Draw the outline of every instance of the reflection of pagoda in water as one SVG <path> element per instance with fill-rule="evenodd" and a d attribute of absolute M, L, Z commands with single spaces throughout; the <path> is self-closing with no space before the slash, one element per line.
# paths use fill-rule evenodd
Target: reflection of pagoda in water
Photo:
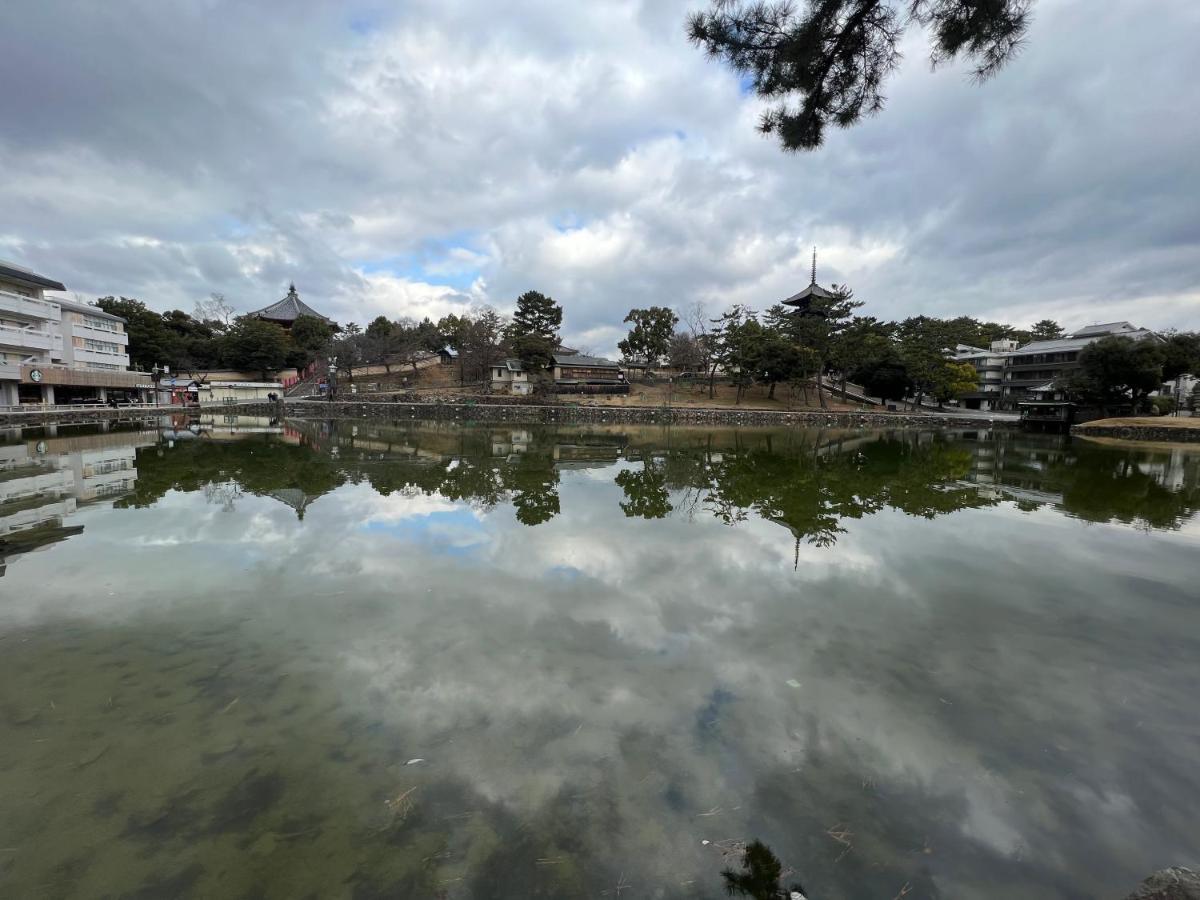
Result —
<path fill-rule="evenodd" d="M 321 495 L 311 495 L 298 488 L 285 488 L 268 492 L 268 496 L 290 507 L 296 512 L 298 519 L 302 520 L 309 505 Z"/>
<path fill-rule="evenodd" d="M 59 542 L 82 532 L 83 527 L 68 524 L 80 505 L 114 499 L 131 491 L 137 479 L 135 448 L 155 443 L 155 432 L 116 432 L 78 433 L 82 430 L 48 426 L 23 433 L 20 428 L 0 431 L 0 577 L 4 574 L 8 561 L 20 555 Z"/>

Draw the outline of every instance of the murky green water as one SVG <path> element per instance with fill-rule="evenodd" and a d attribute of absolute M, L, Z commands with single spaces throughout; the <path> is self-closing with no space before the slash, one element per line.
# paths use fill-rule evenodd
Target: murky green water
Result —
<path fill-rule="evenodd" d="M 122 432 L 59 428 L 0 437 L 0 897 L 11 898 L 717 897 L 741 841 L 763 838 L 802 879 L 812 898 L 1119 898 L 1156 867 L 1200 860 L 1200 516 L 1200 453 L 1112 447 L 1011 434 L 369 425 L 247 422 Z"/>

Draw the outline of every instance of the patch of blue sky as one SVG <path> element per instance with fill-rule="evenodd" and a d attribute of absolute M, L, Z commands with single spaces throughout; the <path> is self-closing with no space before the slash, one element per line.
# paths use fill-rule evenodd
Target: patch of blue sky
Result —
<path fill-rule="evenodd" d="M 223 214 L 216 217 L 214 221 L 214 229 L 224 236 L 234 238 L 244 238 L 254 234 L 257 229 L 247 222 L 235 216 L 228 214 Z"/>
<path fill-rule="evenodd" d="M 553 566 L 546 570 L 546 577 L 553 578 L 569 582 L 575 582 L 588 577 L 583 571 L 576 567 L 563 564 Z"/>
<path fill-rule="evenodd" d="M 422 544 L 437 553 L 450 556 L 467 556 L 489 541 L 487 529 L 470 508 L 440 511 L 394 520 L 368 520 L 359 527 L 364 532 L 386 535 L 401 540 Z"/>
<path fill-rule="evenodd" d="M 360 36 L 368 36 L 379 30 L 382 25 L 380 11 L 376 9 L 364 9 L 360 8 L 351 13 L 347 21 L 348 26 L 351 31 Z"/>
<path fill-rule="evenodd" d="M 552 225 L 559 233 L 568 233 L 572 231 L 578 230 L 586 226 L 587 220 L 583 218 L 574 212 L 568 211 L 561 213 L 552 219 Z"/>
<path fill-rule="evenodd" d="M 365 274 L 384 273 L 416 281 L 449 286 L 457 290 L 466 291 L 482 273 L 479 265 L 473 261 L 484 254 L 479 247 L 479 232 L 461 231 L 445 235 L 426 239 L 412 252 L 381 258 L 357 260 L 353 265 Z"/>
<path fill-rule="evenodd" d="M 754 93 L 754 79 L 752 75 L 744 74 L 739 77 L 739 92 L 744 96 L 746 96 Z"/>

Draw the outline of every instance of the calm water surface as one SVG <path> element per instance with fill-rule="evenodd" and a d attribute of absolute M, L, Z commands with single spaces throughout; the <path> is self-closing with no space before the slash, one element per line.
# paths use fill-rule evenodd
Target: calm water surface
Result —
<path fill-rule="evenodd" d="M 1200 516 L 1200 454 L 997 433 L 475 427 L 405 423 L 391 426 L 253 421 L 123 431 L 63 427 L 0 434 L 0 890 L 2 898 L 716 897 L 742 842 L 761 837 L 797 872 L 813 898 L 1119 898 L 1156 867 L 1200 862 Z"/>

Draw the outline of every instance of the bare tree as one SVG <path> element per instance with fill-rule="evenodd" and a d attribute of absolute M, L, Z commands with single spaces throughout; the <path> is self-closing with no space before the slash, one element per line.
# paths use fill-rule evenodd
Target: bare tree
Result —
<path fill-rule="evenodd" d="M 194 318 L 202 322 L 216 322 L 227 328 L 234 317 L 236 311 L 226 300 L 222 293 L 212 292 L 208 300 L 197 300 L 195 304 Z"/>

